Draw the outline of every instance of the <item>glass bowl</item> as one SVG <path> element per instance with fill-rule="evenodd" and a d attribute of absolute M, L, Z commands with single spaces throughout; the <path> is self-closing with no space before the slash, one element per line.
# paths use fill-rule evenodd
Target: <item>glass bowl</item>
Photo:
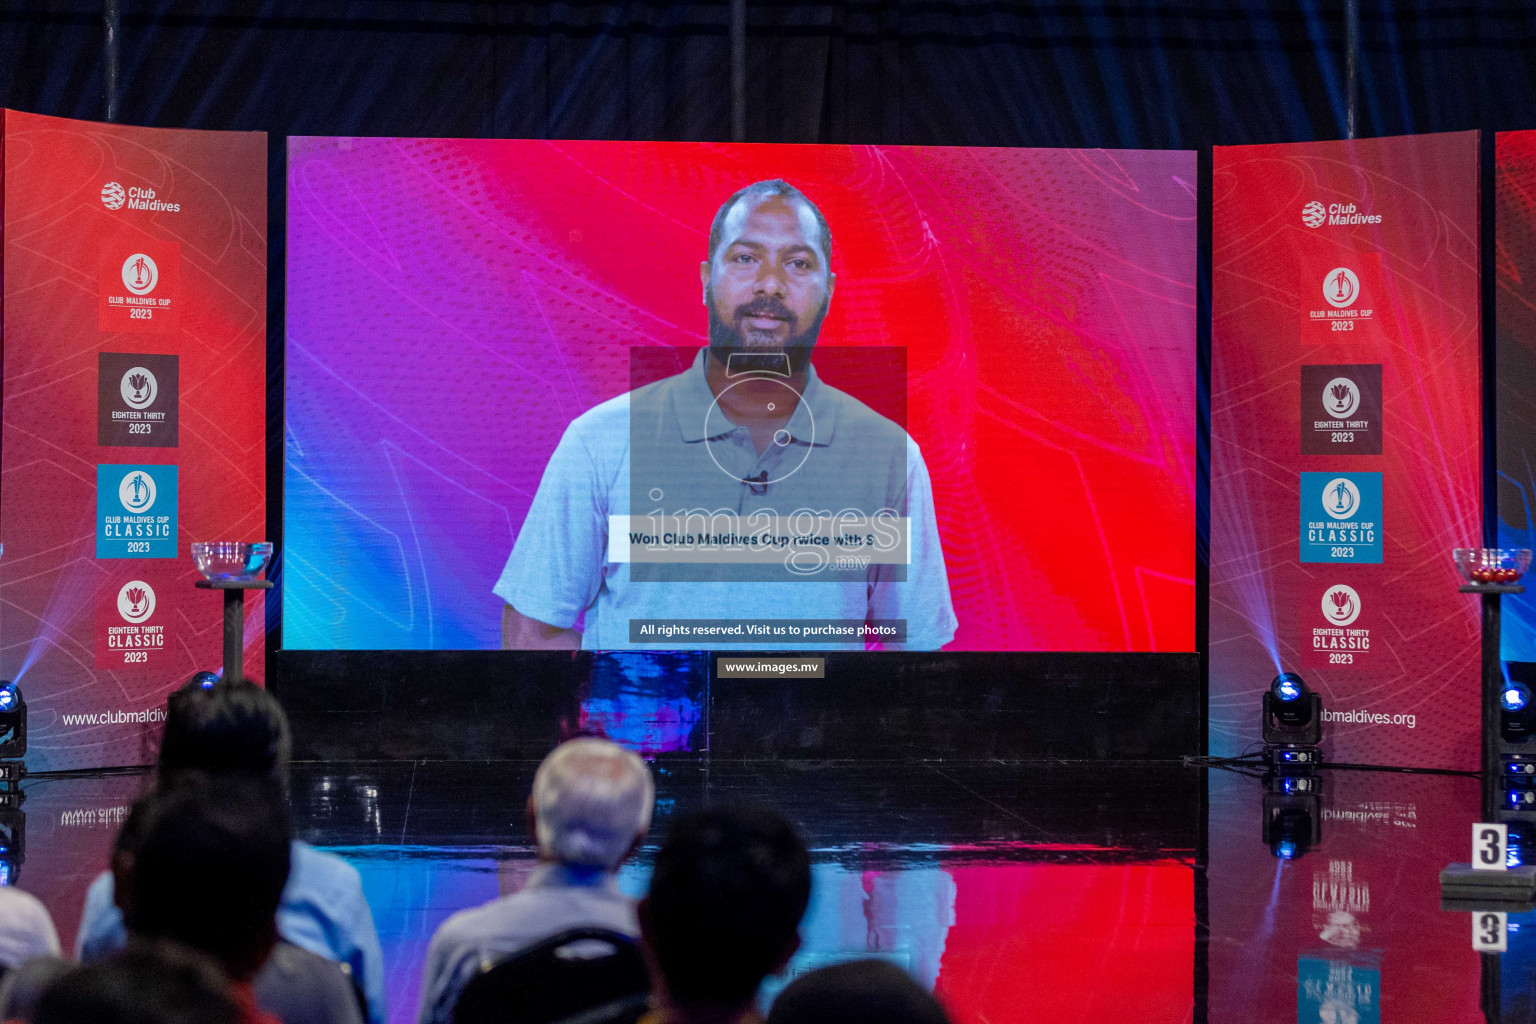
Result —
<path fill-rule="evenodd" d="M 269 542 L 196 542 L 191 545 L 191 553 L 199 571 L 208 581 L 254 581 L 265 568 L 272 557 L 274 546 Z"/>
<path fill-rule="evenodd" d="M 1518 581 L 1529 568 L 1532 558 L 1532 549 L 1466 548 L 1455 548 L 1452 554 L 1458 571 L 1469 584 L 1510 584 Z"/>

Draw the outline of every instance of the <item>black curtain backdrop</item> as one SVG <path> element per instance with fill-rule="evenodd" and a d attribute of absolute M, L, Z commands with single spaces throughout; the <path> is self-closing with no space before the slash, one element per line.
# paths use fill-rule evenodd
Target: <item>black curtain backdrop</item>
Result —
<path fill-rule="evenodd" d="M 747 132 L 749 141 L 1174 148 L 1341 137 L 1346 120 L 1343 0 L 1224 3 L 796 2 L 748 0 Z M 121 0 L 120 121 L 146 125 L 268 131 L 279 139 L 288 133 L 725 140 L 730 132 L 728 4 L 668 2 L 516 4 L 456 2 L 152 2 Z M 1536 10 L 1524 4 L 1361 1 L 1360 135 L 1536 127 Z M 98 120 L 103 114 L 103 3 L 6 0 L 0 7 L 0 106 Z"/>
<path fill-rule="evenodd" d="M 0 106 L 75 118 L 105 118 L 105 8 L 116 8 L 119 27 L 118 121 L 151 126 L 270 132 L 269 166 L 268 521 L 281 560 L 284 178 L 286 136 L 296 134 L 635 139 L 725 141 L 731 136 L 729 3 L 577 2 L 547 4 L 301 0 L 258 2 L 0 0 Z M 746 141 L 1190 149 L 1202 150 L 1201 281 L 1209 279 L 1209 146 L 1344 137 L 1348 108 L 1344 0 L 1159 3 L 1027 3 L 981 0 L 821 3 L 747 0 Z M 1536 128 L 1536 8 L 1516 3 L 1360 0 L 1357 124 L 1360 136 L 1463 130 Z M 1208 381 L 1209 316 L 1203 287 L 1200 323 L 1201 381 Z M 278 600 L 268 600 L 269 655 L 280 641 Z M 1197 643 L 1205 647 L 1205 594 L 1197 583 Z M 1198 531 L 1203 571 L 1206 496 L 1201 493 Z"/>

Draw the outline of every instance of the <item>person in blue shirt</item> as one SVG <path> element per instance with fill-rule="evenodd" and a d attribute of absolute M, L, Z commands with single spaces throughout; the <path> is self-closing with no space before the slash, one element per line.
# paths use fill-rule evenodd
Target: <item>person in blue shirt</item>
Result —
<path fill-rule="evenodd" d="M 286 717 L 276 699 L 253 682 L 217 683 L 207 688 L 193 681 L 171 695 L 155 774 L 159 784 L 184 771 L 251 777 L 274 781 L 286 791 L 291 738 Z M 358 872 L 341 858 L 294 839 L 290 849 L 290 871 L 277 914 L 279 936 L 298 947 L 344 966 L 366 998 L 369 1024 L 386 1024 L 383 955 Z M 124 947 L 128 936 L 116 901 L 112 873 L 104 871 L 88 888 L 75 953 L 83 962 L 94 962 Z"/>
<path fill-rule="evenodd" d="M 788 182 L 773 180 L 752 183 L 725 200 L 711 226 L 707 258 L 699 268 L 710 341 L 686 370 L 596 406 L 572 421 L 551 457 L 495 591 L 502 599 L 504 648 L 783 648 L 864 649 L 867 637 L 845 633 L 812 642 L 746 634 L 711 643 L 648 633 L 659 620 L 709 619 L 742 624 L 826 623 L 842 630 L 881 623 L 896 633 L 871 637 L 891 649 L 936 649 L 953 640 L 956 627 L 928 472 L 919 448 L 901 426 L 820 379 L 811 358 L 835 288 L 830 227 L 816 205 Z M 848 528 L 840 543 L 806 538 L 816 521 Z M 674 531 L 673 552 L 659 551 L 652 539 Z M 897 531 L 890 546 L 874 544 L 888 526 Z M 661 523 L 652 535 L 636 523 Z"/>

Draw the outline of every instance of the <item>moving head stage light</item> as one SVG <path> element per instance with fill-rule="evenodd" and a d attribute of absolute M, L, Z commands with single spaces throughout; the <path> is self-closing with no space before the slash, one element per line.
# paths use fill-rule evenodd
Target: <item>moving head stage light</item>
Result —
<path fill-rule="evenodd" d="M 1501 730 L 1505 741 L 1514 742 L 1529 739 L 1536 730 L 1536 702 L 1533 702 L 1531 690 L 1522 682 L 1507 679 L 1499 695 Z"/>
<path fill-rule="evenodd" d="M 26 825 L 26 814 L 18 807 L 0 809 L 0 886 L 15 884 L 25 857 Z"/>
<path fill-rule="evenodd" d="M 1265 790 L 1262 800 L 1262 838 L 1274 857 L 1283 860 L 1295 860 L 1321 843 L 1321 779 L 1311 775 L 1296 777 L 1277 770 L 1266 775 L 1264 781 Z"/>
<path fill-rule="evenodd" d="M 12 681 L 0 679 L 0 760 L 19 759 L 25 755 L 27 748 L 27 708 L 19 687 Z"/>
<path fill-rule="evenodd" d="M 1266 746 L 1265 759 L 1278 767 L 1315 765 L 1321 760 L 1317 747 L 1321 740 L 1322 707 L 1320 697 L 1309 689 L 1297 673 L 1285 672 L 1277 676 L 1263 696 L 1262 735 Z"/>

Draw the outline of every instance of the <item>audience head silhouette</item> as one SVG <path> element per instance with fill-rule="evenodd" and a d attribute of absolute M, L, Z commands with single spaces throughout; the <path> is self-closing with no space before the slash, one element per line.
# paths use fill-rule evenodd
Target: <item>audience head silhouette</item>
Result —
<path fill-rule="evenodd" d="M 241 1024 L 245 1017 L 218 966 L 204 956 L 172 943 L 137 941 L 99 963 L 73 970 L 47 988 L 31 1016 L 32 1024 Z"/>
<path fill-rule="evenodd" d="M 270 780 L 286 789 L 288 759 L 291 751 L 291 737 L 286 717 L 276 699 L 264 689 L 250 682 L 221 682 L 205 689 L 194 680 L 172 694 L 167 703 L 167 714 L 156 772 L 162 782 L 183 771 L 191 770 L 217 775 L 240 775 Z"/>
<path fill-rule="evenodd" d="M 763 810 L 707 810 L 678 817 L 671 825 L 656 860 L 649 893 L 639 906 L 643 942 L 653 971 L 655 995 L 674 1016 L 703 1020 L 729 1020 L 750 1010 L 762 979 L 782 969 L 799 946 L 798 926 L 809 901 L 811 882 L 808 850 L 793 825 L 779 815 Z"/>
<path fill-rule="evenodd" d="M 774 1001 L 767 1024 L 949 1024 L 947 1015 L 936 999 L 905 972 L 888 962 L 877 960 L 860 960 L 825 967 L 802 975 L 784 989 Z"/>
<path fill-rule="evenodd" d="M 604 739 L 580 738 L 564 742 L 546 757 L 536 772 L 528 807 L 541 858 L 574 867 L 613 870 L 637 847 L 649 827 L 654 803 L 654 783 L 649 769 L 638 756 Z"/>
<path fill-rule="evenodd" d="M 277 937 L 275 916 L 290 867 L 290 823 L 280 792 L 272 783 L 234 776 L 214 777 L 179 771 L 171 784 L 163 784 L 136 802 L 119 835 L 113 859 L 115 895 L 129 933 L 134 937 L 172 940 L 214 957 L 235 982 L 248 982 L 265 961 Z"/>

